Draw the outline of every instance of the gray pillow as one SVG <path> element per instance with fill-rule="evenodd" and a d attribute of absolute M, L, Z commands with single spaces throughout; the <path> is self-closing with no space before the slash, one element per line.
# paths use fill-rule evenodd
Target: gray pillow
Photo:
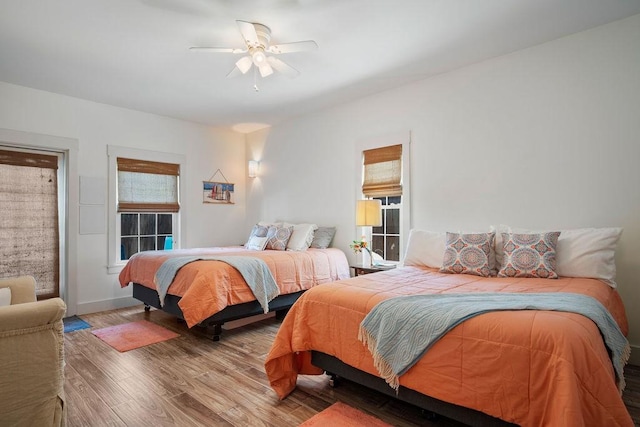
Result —
<path fill-rule="evenodd" d="M 310 246 L 312 248 L 325 249 L 329 247 L 334 236 L 336 232 L 336 227 L 319 227 L 315 230 L 313 240 Z"/>

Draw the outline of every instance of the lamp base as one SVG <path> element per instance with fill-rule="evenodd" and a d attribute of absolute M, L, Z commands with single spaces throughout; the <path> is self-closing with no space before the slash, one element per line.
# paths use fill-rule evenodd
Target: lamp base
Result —
<path fill-rule="evenodd" d="M 373 259 L 370 251 L 368 250 L 363 250 L 361 253 L 361 265 L 366 268 L 369 268 L 373 266 Z"/>

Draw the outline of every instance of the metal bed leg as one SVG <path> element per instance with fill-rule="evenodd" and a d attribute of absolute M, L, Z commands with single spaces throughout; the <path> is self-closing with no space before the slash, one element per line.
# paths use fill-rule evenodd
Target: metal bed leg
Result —
<path fill-rule="evenodd" d="M 213 327 L 213 333 L 212 340 L 215 342 L 220 341 L 220 337 L 222 333 L 222 324 L 214 324 Z"/>
<path fill-rule="evenodd" d="M 329 382 L 329 386 L 333 388 L 338 387 L 340 384 L 340 377 L 336 374 L 334 374 L 330 372 L 326 372 L 325 371 L 326 375 L 330 376 Z"/>

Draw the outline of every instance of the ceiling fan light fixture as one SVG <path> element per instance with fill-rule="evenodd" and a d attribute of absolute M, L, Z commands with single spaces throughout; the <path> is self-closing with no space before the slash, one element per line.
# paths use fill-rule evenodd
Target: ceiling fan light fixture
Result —
<path fill-rule="evenodd" d="M 264 78 L 276 72 L 282 73 L 290 77 L 295 77 L 299 75 L 299 71 L 274 56 L 279 54 L 314 50 L 318 49 L 317 43 L 312 40 L 300 41 L 271 45 L 271 29 L 263 24 L 239 20 L 235 20 L 243 39 L 246 48 L 216 47 L 190 47 L 191 51 L 201 51 L 238 54 L 248 53 L 235 63 L 235 67 L 227 74 L 228 78 L 237 76 L 241 74 L 246 74 L 254 65 L 254 80 L 258 73 Z"/>
<path fill-rule="evenodd" d="M 254 49 L 251 53 L 251 57 L 254 65 L 258 66 L 259 67 L 266 63 L 266 56 L 263 50 L 261 49 Z"/>
<path fill-rule="evenodd" d="M 266 62 L 264 63 L 258 67 L 261 77 L 266 77 L 272 74 L 273 74 L 273 70 L 271 66 Z"/>
<path fill-rule="evenodd" d="M 235 64 L 242 74 L 244 74 L 248 72 L 252 65 L 252 59 L 250 56 L 246 56 L 241 58 Z"/>

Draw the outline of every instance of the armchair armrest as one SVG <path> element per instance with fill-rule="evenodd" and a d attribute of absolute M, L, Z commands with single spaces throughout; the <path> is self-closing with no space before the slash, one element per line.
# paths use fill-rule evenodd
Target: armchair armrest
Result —
<path fill-rule="evenodd" d="M 43 325 L 50 324 L 61 321 L 66 311 L 66 306 L 62 299 L 58 298 L 7 306 L 0 309 L 0 337 L 2 337 L 4 332 L 30 328 Z"/>
<path fill-rule="evenodd" d="M 0 307 L 0 366 L 2 370 L 0 377 L 0 425 L 58 427 L 66 425 L 66 408 L 64 400 L 64 352 L 63 317 L 66 311 L 66 305 L 60 297 L 45 300 Z"/>
<path fill-rule="evenodd" d="M 36 284 L 35 278 L 31 276 L 21 276 L 12 278 L 0 279 L 0 288 L 10 287 L 11 291 L 11 304 L 19 304 L 36 301 L 36 294 L 35 290 Z"/>

